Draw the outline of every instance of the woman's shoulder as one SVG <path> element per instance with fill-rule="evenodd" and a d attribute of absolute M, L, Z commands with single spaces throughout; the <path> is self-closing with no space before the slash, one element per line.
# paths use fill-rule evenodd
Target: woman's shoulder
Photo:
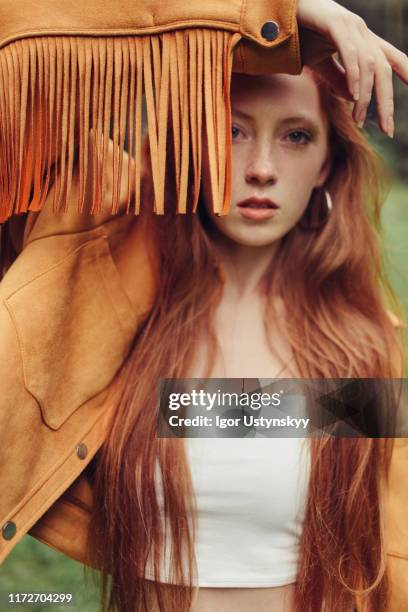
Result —
<path fill-rule="evenodd" d="M 123 172 L 120 188 L 119 206 L 116 211 L 112 213 L 111 201 L 115 183 L 113 158 L 114 154 L 112 140 L 106 153 L 108 157 L 104 177 L 104 194 L 102 204 L 98 212 L 93 211 L 93 186 L 92 164 L 89 165 L 86 194 L 79 211 L 78 203 L 81 190 L 78 166 L 74 169 L 69 196 L 65 210 L 59 211 L 54 211 L 55 182 L 50 189 L 40 211 L 29 211 L 21 223 L 11 220 L 14 225 L 14 237 L 22 250 L 30 242 L 46 237 L 88 232 L 106 226 L 107 233 L 112 233 L 126 225 L 132 225 L 138 217 L 133 214 L 127 214 L 128 204 L 128 199 L 132 200 L 133 196 L 132 190 L 129 194 L 129 185 Z M 122 165 L 127 167 L 129 162 L 128 155 L 125 151 Z"/>

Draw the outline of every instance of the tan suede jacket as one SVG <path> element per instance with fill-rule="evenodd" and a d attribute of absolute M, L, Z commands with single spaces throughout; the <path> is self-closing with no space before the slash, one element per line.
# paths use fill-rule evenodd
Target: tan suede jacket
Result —
<path fill-rule="evenodd" d="M 231 71 L 252 74 L 273 72 L 300 73 L 301 65 L 296 17 L 296 0 L 192 0 L 121 0 L 120 7 L 111 0 L 21 0 L 0 0 L 0 113 L 3 138 L 0 151 L 2 167 L 7 168 L 7 180 L 0 180 L 0 224 L 16 212 L 41 209 L 46 191 L 42 177 L 49 162 L 49 150 L 60 158 L 56 199 L 59 207 L 75 204 L 69 196 L 74 152 L 78 148 L 80 176 L 78 211 L 84 195 L 88 170 L 89 149 L 98 148 L 94 153 L 101 163 L 96 181 L 101 186 L 106 169 L 106 140 L 101 136 L 110 130 L 118 147 L 118 154 L 113 161 L 116 173 L 120 175 L 121 156 L 126 138 L 134 150 L 133 155 L 137 162 L 134 178 L 136 209 L 140 207 L 140 137 L 142 114 L 142 91 L 145 96 L 155 195 L 155 212 L 164 213 L 164 176 L 167 128 L 171 124 L 174 134 L 174 148 L 179 212 L 185 212 L 187 184 L 193 181 L 195 191 L 199 184 L 202 124 L 205 120 L 208 140 L 215 150 L 210 169 L 215 212 L 228 212 L 228 183 L 231 170 L 228 140 L 231 134 L 226 121 Z M 102 190 L 94 188 L 93 210 L 98 213 L 104 199 Z M 110 211 L 117 213 L 117 190 L 113 189 Z M 91 128 L 96 139 L 90 144 L 88 138 Z M 188 178 L 188 169 L 194 165 L 194 177 Z M 124 118 L 129 108 L 129 122 Z"/>
<path fill-rule="evenodd" d="M 110 401 L 111 381 L 124 358 L 138 324 L 148 312 L 154 299 L 156 262 L 149 237 L 133 215 L 124 215 L 123 206 L 118 215 L 79 216 L 74 212 L 55 215 L 48 204 L 40 213 L 29 213 L 25 225 L 15 216 L 14 236 L 22 251 L 0 284 L 0 366 L 2 374 L 2 392 L 0 396 L 0 423 L 3 443 L 0 447 L 1 482 L 4 495 L 0 496 L 1 527 L 0 552 L 2 561 L 26 532 L 46 544 L 83 563 L 87 563 L 85 543 L 92 505 L 91 461 L 104 439 L 107 423 L 114 405 Z M 406 439 L 397 439 L 393 456 L 389 488 L 384 502 L 385 508 L 388 560 L 392 582 L 391 612 L 408 611 L 408 444 Z M 106 179 L 110 188 L 113 180 L 111 176 Z"/>
<path fill-rule="evenodd" d="M 85 542 L 92 503 L 92 489 L 88 474 L 92 459 L 102 444 L 113 405 L 111 383 L 126 355 L 136 329 L 148 312 L 155 295 L 155 262 L 149 239 L 134 216 L 124 214 L 126 195 L 122 194 L 116 216 L 106 213 L 79 216 L 72 207 L 68 213 L 53 213 L 49 196 L 40 212 L 30 212 L 26 219 L 15 217 L 11 220 L 18 256 L 0 283 L 0 366 L 1 378 L 0 409 L 0 476 L 3 493 L 0 497 L 0 561 L 4 559 L 27 532 L 74 559 L 86 563 Z M 296 3 L 265 0 L 249 4 L 243 0 L 214 0 L 204 3 L 173 2 L 171 12 L 167 3 L 146 2 L 144 6 L 153 12 L 145 27 L 171 28 L 195 19 L 231 29 L 242 35 L 250 46 L 236 48 L 238 62 L 249 62 L 259 52 L 273 71 L 289 72 L 300 68 L 294 12 Z M 393 590 L 389 608 L 393 612 L 408 610 L 408 528 L 406 514 L 408 503 L 408 443 L 399 439 L 394 452 L 389 490 L 385 501 L 388 556 Z M 273 20 L 281 25 L 279 37 L 267 44 L 260 34 L 263 24 Z M 100 7 L 107 3 L 92 1 L 87 6 L 96 19 Z M 45 22 L 57 5 L 51 1 L 43 19 L 51 32 L 54 26 Z M 107 193 L 111 191 L 115 180 L 111 173 L 106 174 Z M 0 3 L 0 23 L 7 18 L 6 3 Z M 72 29 L 78 29 L 78 16 L 72 12 Z M 73 195 L 78 189 L 78 181 L 73 179 Z M 159 17 L 160 26 L 152 26 Z"/>

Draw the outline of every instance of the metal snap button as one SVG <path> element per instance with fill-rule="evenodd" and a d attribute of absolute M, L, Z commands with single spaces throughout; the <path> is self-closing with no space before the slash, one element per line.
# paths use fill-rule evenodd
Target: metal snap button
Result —
<path fill-rule="evenodd" d="M 264 23 L 261 29 L 261 33 L 262 37 L 266 39 L 268 41 L 272 41 L 276 39 L 278 37 L 280 28 L 278 23 L 274 21 L 269 21 Z"/>
<path fill-rule="evenodd" d="M 17 531 L 15 522 L 9 521 L 3 525 L 2 530 L 2 535 L 5 540 L 10 540 L 13 538 Z"/>
<path fill-rule="evenodd" d="M 84 459 L 87 455 L 88 451 L 87 446 L 83 443 L 79 443 L 76 447 L 76 453 L 79 459 Z"/>

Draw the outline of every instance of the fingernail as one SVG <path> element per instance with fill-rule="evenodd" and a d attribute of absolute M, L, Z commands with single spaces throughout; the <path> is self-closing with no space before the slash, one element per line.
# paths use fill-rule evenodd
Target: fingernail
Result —
<path fill-rule="evenodd" d="M 362 109 L 357 115 L 356 120 L 357 127 L 358 127 L 361 129 L 363 127 L 366 116 L 366 109 Z"/>
<path fill-rule="evenodd" d="M 392 116 L 390 116 L 388 120 L 387 127 L 387 135 L 392 139 L 394 135 L 394 121 Z"/>

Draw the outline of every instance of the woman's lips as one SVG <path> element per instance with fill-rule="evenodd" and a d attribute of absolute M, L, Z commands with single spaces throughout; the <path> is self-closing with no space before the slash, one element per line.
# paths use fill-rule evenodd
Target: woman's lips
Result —
<path fill-rule="evenodd" d="M 242 216 L 251 219 L 257 220 L 261 220 L 268 219 L 274 216 L 279 212 L 279 208 L 276 204 L 271 201 L 267 199 L 261 199 L 251 198 L 239 203 L 238 206 L 239 211 Z"/>

